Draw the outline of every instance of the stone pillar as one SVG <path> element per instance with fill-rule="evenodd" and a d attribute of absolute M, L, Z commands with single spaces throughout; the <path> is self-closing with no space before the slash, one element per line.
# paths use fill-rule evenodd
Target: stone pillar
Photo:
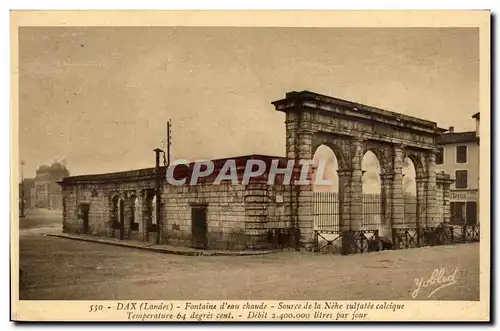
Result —
<path fill-rule="evenodd" d="M 417 202 L 416 228 L 427 228 L 427 213 L 426 202 L 427 204 L 426 195 L 426 191 L 428 178 L 425 176 L 416 176 Z"/>
<path fill-rule="evenodd" d="M 404 201 L 403 182 L 403 178 L 402 169 L 404 160 L 403 147 L 401 146 L 394 146 L 393 151 L 393 162 L 394 172 L 392 178 L 392 228 L 404 228 Z"/>
<path fill-rule="evenodd" d="M 298 141 L 297 137 L 298 123 L 298 114 L 293 112 L 287 112 L 286 115 L 286 154 L 288 159 L 294 159 L 298 157 L 298 149 L 297 145 Z"/>
<path fill-rule="evenodd" d="M 382 212 L 381 214 L 382 220 L 381 228 L 378 235 L 391 238 L 392 234 L 392 187 L 394 174 L 385 174 L 380 174 L 381 182 L 381 190 Z"/>
<path fill-rule="evenodd" d="M 268 202 L 268 197 L 267 185 L 265 181 L 259 181 L 253 178 L 252 179 L 245 189 L 245 232 L 247 239 L 244 248 L 255 249 L 267 248 L 267 230 L 268 210 L 267 206 Z"/>
<path fill-rule="evenodd" d="M 349 191 L 350 193 L 350 229 L 354 231 L 360 230 L 362 228 L 363 218 L 363 190 L 362 177 L 363 173 L 361 166 L 363 155 L 363 139 L 354 138 L 351 143 L 352 159 L 352 172 Z"/>
<path fill-rule="evenodd" d="M 433 150 L 427 153 L 427 171 L 428 177 L 426 189 L 426 216 L 427 226 L 431 227 L 435 227 L 439 225 L 441 221 L 437 218 L 436 191 L 436 176 L 435 163 L 436 151 Z"/>
<path fill-rule="evenodd" d="M 298 140 L 297 134 L 298 126 L 298 114 L 295 112 L 286 112 L 286 119 L 285 123 L 286 129 L 286 155 L 288 159 L 296 160 L 298 157 L 298 148 L 297 144 Z M 290 220 L 291 226 L 295 228 L 298 227 L 298 190 L 293 183 L 296 175 L 295 168 L 291 182 L 287 189 L 289 198 L 289 208 Z"/>
<path fill-rule="evenodd" d="M 338 174 L 338 188 L 339 210 L 339 229 L 342 233 L 342 231 L 349 231 L 350 227 L 350 184 L 352 173 L 352 171 L 348 169 L 341 169 L 337 170 Z"/>
<path fill-rule="evenodd" d="M 312 164 L 306 177 L 310 184 L 305 185 L 303 184 L 297 186 L 298 203 L 297 214 L 297 221 L 300 232 L 300 236 L 299 245 L 307 250 L 312 250 L 314 245 L 314 236 L 313 223 L 314 223 L 312 206 L 313 196 L 312 183 L 311 185 L 312 175 Z M 311 161 L 313 156 L 312 153 L 312 144 L 313 130 L 302 128 L 297 131 L 298 139 L 298 149 L 297 151 L 299 160 Z"/>
<path fill-rule="evenodd" d="M 444 203 L 443 210 L 443 222 L 445 225 L 450 223 L 451 217 L 451 209 L 450 204 L 451 206 L 450 197 L 450 187 L 452 182 L 450 179 L 449 181 L 443 184 L 443 205 Z"/>

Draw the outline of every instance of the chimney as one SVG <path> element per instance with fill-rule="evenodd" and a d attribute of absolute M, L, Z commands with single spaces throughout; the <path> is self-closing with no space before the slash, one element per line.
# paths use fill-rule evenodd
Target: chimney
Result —
<path fill-rule="evenodd" d="M 450 133 L 454 133 L 454 126 L 450 126 L 448 132 Z"/>
<path fill-rule="evenodd" d="M 474 118 L 476 121 L 476 137 L 479 138 L 480 126 L 480 114 L 479 112 L 475 114 L 471 117 Z"/>

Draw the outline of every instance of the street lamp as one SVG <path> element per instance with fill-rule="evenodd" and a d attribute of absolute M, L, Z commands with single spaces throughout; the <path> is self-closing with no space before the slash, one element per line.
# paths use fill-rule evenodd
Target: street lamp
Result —
<path fill-rule="evenodd" d="M 24 193 L 24 182 L 23 171 L 23 167 L 25 163 L 24 161 L 21 161 L 21 199 L 20 214 L 20 218 L 24 218 L 25 217 L 24 208 L 25 210 L 24 201 L 25 200 Z"/>

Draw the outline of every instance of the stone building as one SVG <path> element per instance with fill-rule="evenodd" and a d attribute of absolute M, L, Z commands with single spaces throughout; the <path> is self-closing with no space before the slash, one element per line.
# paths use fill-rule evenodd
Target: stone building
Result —
<path fill-rule="evenodd" d="M 313 184 L 294 185 L 301 167 L 294 167 L 294 178 L 288 186 L 282 180 L 270 185 L 267 181 L 270 175 L 268 171 L 246 184 L 214 183 L 215 178 L 227 159 L 215 160 L 215 172 L 196 185 L 172 185 L 165 181 L 166 168 L 162 167 L 106 174 L 68 177 L 61 181 L 63 201 L 63 232 L 84 233 L 94 235 L 191 246 L 200 248 L 237 249 L 258 249 L 293 243 L 308 250 L 313 249 L 321 233 L 335 233 L 342 237 L 342 245 L 351 248 L 368 236 L 382 236 L 394 238 L 398 231 L 417 228 L 434 229 L 443 223 L 449 223 L 449 188 L 452 182 L 448 174 L 436 173 L 437 140 L 445 130 L 440 128 L 433 122 L 310 92 L 288 92 L 285 98 L 272 103 L 277 110 L 284 113 L 286 132 L 286 158 L 255 155 L 236 157 L 238 178 L 242 176 L 247 160 L 260 160 L 268 164 L 279 158 L 280 168 L 285 168 L 288 160 L 311 160 L 316 150 L 323 145 L 328 146 L 334 153 L 338 163 L 338 194 L 313 194 Z M 375 209 L 377 224 L 366 224 L 367 209 L 362 183 L 363 171 L 361 163 L 364 154 L 369 151 L 375 154 L 380 164 L 381 195 Z M 413 224 L 405 223 L 405 210 L 402 167 L 404 158 L 409 158 L 414 165 L 416 173 L 416 204 Z M 335 204 L 324 217 L 328 222 L 318 228 L 316 210 L 317 203 Z M 175 167 L 174 178 L 190 178 L 193 164 L 186 167 Z M 156 196 L 157 178 L 163 179 L 159 186 L 159 204 Z M 314 169 L 304 174 L 307 180 L 314 176 Z M 335 201 L 321 201 L 322 196 L 334 197 Z"/>
<path fill-rule="evenodd" d="M 34 208 L 34 198 L 31 193 L 34 189 L 34 179 L 28 178 L 24 178 L 22 184 L 20 182 L 19 187 L 19 193 L 20 205 L 21 203 L 21 199 L 25 198 L 24 199 L 24 208 L 26 209 L 30 208 Z"/>
<path fill-rule="evenodd" d="M 452 126 L 451 128 L 437 139 L 438 149 L 436 160 L 436 168 L 438 172 L 442 171 L 451 174 L 454 178 L 454 182 L 451 186 L 450 198 L 451 204 L 451 221 L 455 224 L 467 224 L 471 225 L 479 223 L 479 162 L 480 150 L 479 125 L 480 115 L 477 113 L 471 117 L 476 121 L 476 131 L 456 132 Z"/>
<path fill-rule="evenodd" d="M 61 188 L 57 183 L 63 178 L 69 176 L 69 172 L 64 165 L 57 162 L 54 162 L 51 166 L 43 165 L 37 169 L 33 187 L 30 191 L 25 193 L 30 195 L 30 206 L 55 210 L 62 210 L 62 199 Z"/>
<path fill-rule="evenodd" d="M 106 174 L 78 176 L 64 178 L 61 182 L 63 189 L 63 232 L 82 233 L 100 236 L 147 241 L 154 243 L 160 242 L 175 245 L 187 245 L 201 248 L 226 249 L 269 248 L 268 236 L 277 231 L 286 231 L 294 226 L 290 223 L 290 210 L 284 202 L 289 200 L 289 192 L 285 186 L 279 184 L 280 176 L 274 185 L 267 185 L 269 172 L 253 178 L 245 185 L 240 183 L 247 160 L 261 160 L 269 164 L 274 158 L 286 163 L 286 159 L 260 155 L 252 155 L 230 158 L 236 162 L 239 185 L 235 185 L 229 181 L 213 184 L 226 159 L 215 160 L 214 172 L 208 177 L 200 178 L 197 185 L 189 185 L 193 165 L 175 167 L 174 178 L 187 178 L 187 185 L 172 185 L 165 180 L 166 167 L 159 167 L 159 174 L 155 173 L 155 168 Z M 157 176 L 162 177 L 160 207 L 160 219 L 157 220 L 155 211 L 158 206 L 155 192 Z"/>

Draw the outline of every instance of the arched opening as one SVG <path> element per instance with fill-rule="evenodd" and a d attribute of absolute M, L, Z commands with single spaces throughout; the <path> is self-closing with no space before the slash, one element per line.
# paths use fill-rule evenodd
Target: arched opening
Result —
<path fill-rule="evenodd" d="M 363 202 L 363 215 L 362 230 L 378 230 L 380 234 L 382 231 L 382 200 L 381 196 L 382 192 L 381 180 L 380 176 L 381 170 L 380 164 L 376 155 L 372 151 L 368 150 L 363 157 L 361 166 L 363 171 L 362 180 Z"/>
<path fill-rule="evenodd" d="M 325 145 L 320 145 L 316 151 L 313 158 L 313 172 L 312 176 L 313 186 L 313 192 L 334 192 L 338 193 L 338 163 L 337 158 L 335 154 L 332 149 Z"/>
<path fill-rule="evenodd" d="M 151 207 L 152 205 L 151 212 L 151 222 L 153 226 L 156 226 L 157 224 L 157 200 L 156 195 L 155 195 L 152 200 Z"/>
<path fill-rule="evenodd" d="M 315 152 L 313 159 L 312 188 L 313 186 L 313 212 L 315 239 L 319 246 L 323 248 L 326 244 L 339 243 L 334 246 L 340 249 L 340 218 L 339 193 L 338 162 L 334 151 L 329 147 L 325 145 L 320 145 Z"/>
<path fill-rule="evenodd" d="M 403 183 L 404 205 L 404 215 L 403 224 L 407 227 L 416 227 L 417 221 L 417 196 L 416 171 L 415 166 L 413 162 L 409 157 L 404 157 L 402 172 L 403 176 Z"/>
<path fill-rule="evenodd" d="M 119 228 L 119 217 L 118 213 L 119 203 L 119 197 L 118 195 L 114 195 L 111 200 L 111 207 L 110 216 L 111 226 L 116 229 Z"/>
<path fill-rule="evenodd" d="M 124 240 L 124 200 L 117 195 L 116 195 L 111 199 L 112 203 L 110 215 L 111 220 L 112 228 L 116 230 L 120 230 L 120 239 Z"/>
<path fill-rule="evenodd" d="M 140 214 L 141 216 L 141 210 L 139 198 L 137 196 L 133 195 L 131 198 L 130 209 L 130 228 L 132 231 L 136 231 L 140 230 L 141 219 Z"/>

